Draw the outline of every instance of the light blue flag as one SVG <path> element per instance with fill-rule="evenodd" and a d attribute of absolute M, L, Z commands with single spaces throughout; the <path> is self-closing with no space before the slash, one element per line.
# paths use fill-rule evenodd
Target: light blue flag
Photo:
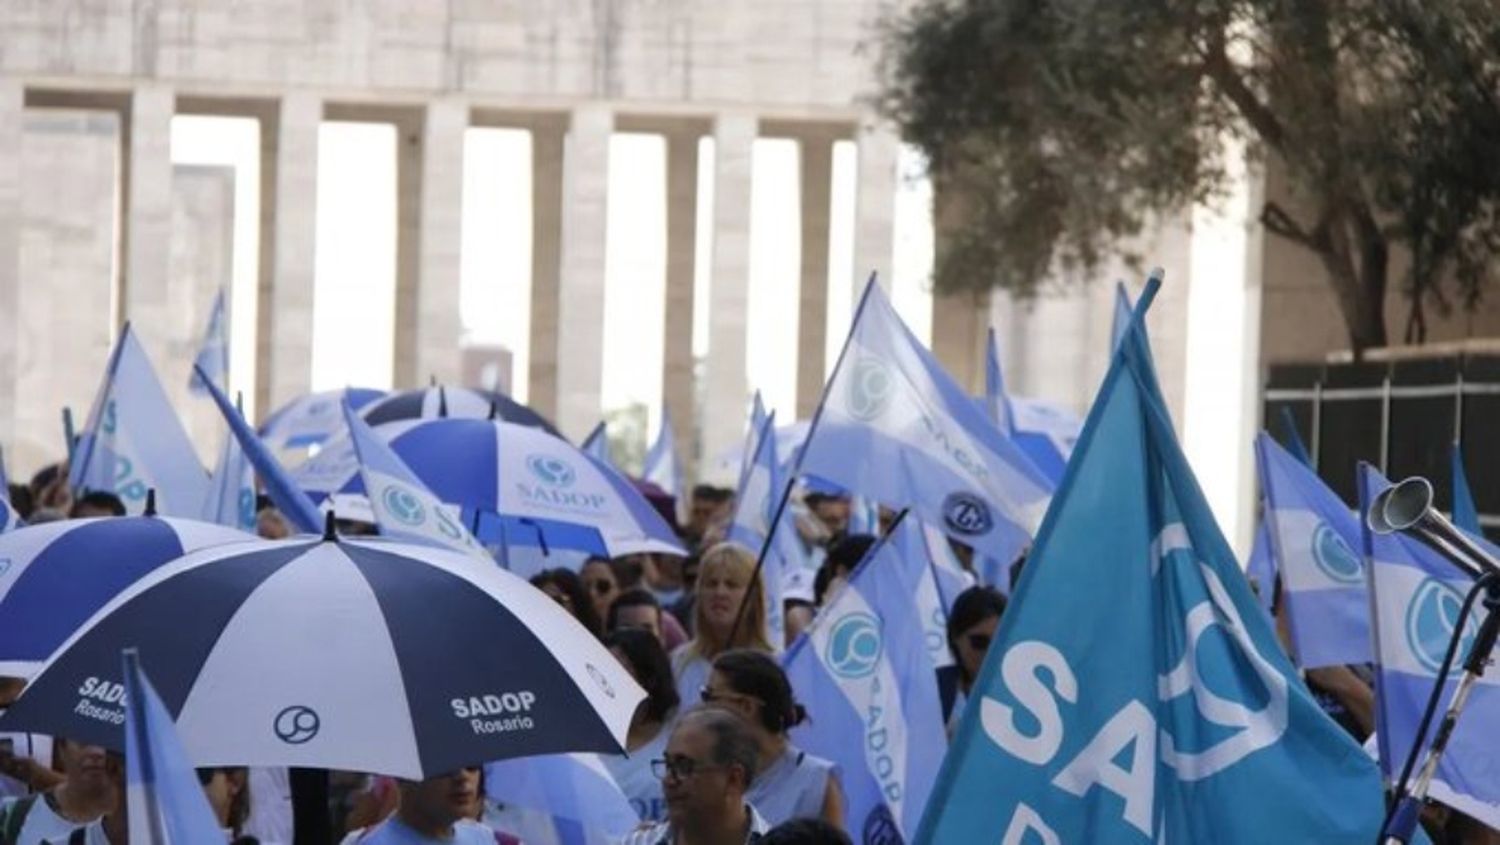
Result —
<path fill-rule="evenodd" d="M 898 842 L 912 836 L 932 789 L 946 744 L 937 684 L 924 641 L 924 628 L 912 598 L 928 566 L 923 556 L 902 554 L 897 546 L 914 547 L 921 543 L 920 527 L 913 521 L 902 519 L 873 548 L 842 588 L 787 653 L 783 665 L 798 700 L 807 707 L 811 721 L 793 730 L 790 737 L 800 748 L 836 763 L 841 768 L 847 830 L 865 833 L 862 841 Z"/>
<path fill-rule="evenodd" d="M 4 457 L 3 447 L 0 447 L 0 497 L 8 501 L 9 499 L 9 485 L 8 474 Z"/>
<path fill-rule="evenodd" d="M 1304 466 L 1316 472 L 1316 466 L 1299 433 L 1296 420 L 1289 406 L 1281 406 L 1279 418 L 1284 440 L 1284 448 Z"/>
<path fill-rule="evenodd" d="M 600 845 L 617 840 L 638 826 L 641 820 L 597 754 L 573 753 L 516 758 L 487 764 L 484 768 L 485 794 L 497 803 L 523 811 L 515 830 L 507 830 L 529 844 Z"/>
<path fill-rule="evenodd" d="M 851 330 L 802 448 L 798 474 L 813 475 L 892 507 L 909 507 L 922 521 L 942 526 L 946 532 L 984 554 L 1009 562 L 1026 547 L 1049 501 L 1050 485 L 1011 441 L 1002 435 L 903 324 L 883 292 L 872 278 L 857 308 Z M 910 473 L 903 472 L 903 460 L 910 464 Z"/>
<path fill-rule="evenodd" d="M 257 435 L 218 387 L 204 378 L 208 393 L 220 411 L 243 452 L 260 478 L 267 494 L 278 509 L 297 531 L 305 533 L 322 533 L 324 526 L 323 517 L 310 499 L 291 479 L 280 463 L 266 448 Z"/>
<path fill-rule="evenodd" d="M 257 518 L 254 470 L 232 432 L 227 431 L 210 483 L 201 518 L 205 521 L 237 528 L 252 533 L 256 530 Z M 237 396 L 236 407 L 242 414 L 242 404 Z"/>
<path fill-rule="evenodd" d="M 1012 414 L 999 359 L 995 332 L 992 326 L 987 332 L 985 379 L 987 408 L 998 429 L 1006 436 L 1013 436 L 1015 432 L 1014 418 Z"/>
<path fill-rule="evenodd" d="M 1364 549 L 1370 565 L 1377 681 L 1377 743 L 1382 767 L 1389 781 L 1395 781 L 1413 744 L 1425 705 L 1455 629 L 1464 634 L 1439 706 L 1439 715 L 1450 705 L 1464 661 L 1477 634 L 1484 611 L 1481 601 L 1467 618 L 1459 619 L 1463 601 L 1473 582 L 1467 575 L 1418 540 L 1398 534 L 1379 535 L 1364 528 Z M 1452 735 L 1429 794 L 1438 801 L 1475 817 L 1491 827 L 1500 828 L 1500 765 L 1500 678 L 1491 670 L 1476 684 Z M 1390 484 L 1376 469 L 1361 463 L 1359 473 L 1362 502 L 1369 503 Z M 1423 745 L 1424 753 L 1441 719 L 1435 719 Z M 1485 542 L 1492 554 L 1500 551 Z"/>
<path fill-rule="evenodd" d="M 225 841 L 225 834 L 218 822 L 179 738 L 172 718 L 141 668 L 136 651 L 126 648 L 123 658 L 127 724 L 125 749 L 126 791 L 129 841 L 135 845 L 174 845 L 178 843 L 212 843 Z"/>
<path fill-rule="evenodd" d="M 582 451 L 598 460 L 614 467 L 608 439 L 606 423 L 600 421 L 585 439 L 580 447 Z"/>
<path fill-rule="evenodd" d="M 785 481 L 778 470 L 775 454 L 774 412 L 762 424 L 751 459 L 742 469 L 738 483 L 734 510 L 727 533 L 728 539 L 749 549 L 753 555 L 759 555 L 764 545 L 781 498 L 785 493 Z M 762 564 L 762 580 L 767 608 L 766 635 L 769 642 L 779 650 L 785 646 L 784 589 L 787 570 L 781 547 L 774 539 Z M 775 534 L 779 535 L 792 528 L 784 523 Z"/>
<path fill-rule="evenodd" d="M 220 390 L 228 391 L 228 382 L 230 346 L 229 341 L 229 325 L 226 312 L 224 292 L 222 288 L 215 296 L 201 345 L 194 362 L 195 369 L 202 371 Z M 207 392 L 195 372 L 189 376 L 189 388 L 192 393 L 203 395 Z"/>
<path fill-rule="evenodd" d="M 847 527 L 847 534 L 855 534 L 878 535 L 880 531 L 879 519 L 880 507 L 878 503 L 866 497 L 855 494 L 850 498 L 850 515 Z"/>
<path fill-rule="evenodd" d="M 1452 447 L 1450 456 L 1452 476 L 1452 511 L 1454 525 L 1477 537 L 1484 537 L 1477 509 L 1467 479 L 1460 445 L 1455 442 Z"/>
<path fill-rule="evenodd" d="M 1270 527 L 1271 548 L 1282 580 L 1282 600 L 1286 605 L 1290 632 L 1298 663 L 1304 668 L 1371 662 L 1367 580 L 1359 553 L 1360 529 L 1356 515 L 1307 467 L 1262 431 L 1256 439 L 1256 452 L 1266 509 L 1263 517 Z"/>
<path fill-rule="evenodd" d="M 142 346 L 128 322 L 121 332 L 75 452 L 77 459 L 70 467 L 69 484 L 75 490 L 86 489 L 116 493 L 132 515 L 144 512 L 148 490 L 155 489 L 158 513 L 169 516 L 199 518 L 210 481 Z"/>
<path fill-rule="evenodd" d="M 3 451 L 0 451 L 0 535 L 15 528 L 21 527 L 25 524 L 20 518 L 11 503 L 9 493 L 8 478 L 6 474 L 3 456 Z"/>
<path fill-rule="evenodd" d="M 1058 493 L 980 674 L 922 822 L 917 843 L 1256 843 L 1372 843 L 1384 812 L 1378 767 L 1319 707 L 1300 681 L 1251 593 L 1180 449 L 1146 350 L 1138 313 L 1103 382 L 1065 484 Z M 1143 312 L 1160 282 L 1151 279 L 1138 309 Z"/>
<path fill-rule="evenodd" d="M 1263 517 L 1255 532 L 1251 553 L 1246 568 L 1246 575 L 1256 589 L 1259 602 L 1269 615 L 1274 613 L 1276 567 L 1269 522 Z"/>
<path fill-rule="evenodd" d="M 675 443 L 675 436 L 670 416 L 663 406 L 661 425 L 656 439 L 646 454 L 643 465 L 642 477 L 658 486 L 665 492 L 674 497 L 680 497 L 682 490 L 681 469 L 678 464 Z"/>
<path fill-rule="evenodd" d="M 752 460 L 752 453 L 758 441 L 762 427 L 767 417 L 767 412 L 759 388 L 754 393 L 752 399 L 748 425 L 741 451 L 740 462 L 736 471 L 741 471 Z"/>
<path fill-rule="evenodd" d="M 344 417 L 359 464 L 359 470 L 380 534 L 391 538 L 418 544 L 450 549 L 487 564 L 493 564 L 494 560 L 463 523 L 458 508 L 442 503 L 346 401 L 343 405 Z"/>
<path fill-rule="evenodd" d="M 1111 349 L 1117 349 L 1123 339 L 1131 321 L 1133 308 L 1130 298 L 1123 281 L 1117 281 L 1115 288 L 1114 306 L 1111 333 Z"/>

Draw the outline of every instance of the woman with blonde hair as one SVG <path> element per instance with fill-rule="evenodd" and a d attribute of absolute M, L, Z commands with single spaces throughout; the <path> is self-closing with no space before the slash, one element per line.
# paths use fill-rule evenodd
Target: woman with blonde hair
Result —
<path fill-rule="evenodd" d="M 755 570 L 755 556 L 739 544 L 719 543 L 702 553 L 695 588 L 693 638 L 673 651 L 671 657 L 673 674 L 682 701 L 697 701 L 710 673 L 713 659 L 723 652 L 733 649 L 752 649 L 768 653 L 773 651 L 766 634 L 767 612 L 761 577 Z M 737 629 L 735 624 L 743 602 L 745 608 Z"/>

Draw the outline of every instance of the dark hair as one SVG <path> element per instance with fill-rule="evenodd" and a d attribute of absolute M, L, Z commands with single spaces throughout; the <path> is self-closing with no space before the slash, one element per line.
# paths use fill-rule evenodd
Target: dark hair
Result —
<path fill-rule="evenodd" d="M 634 676 L 645 690 L 648 696 L 641 706 L 645 708 L 645 716 L 656 721 L 665 721 L 680 702 L 668 655 L 656 637 L 645 631 L 633 629 L 612 630 L 602 641 L 607 648 L 618 649 L 628 662 Z"/>
<path fill-rule="evenodd" d="M 1007 601 L 1004 595 L 992 587 L 986 586 L 973 586 L 964 590 L 956 597 L 948 615 L 947 628 L 947 639 L 950 651 L 958 662 L 958 657 L 955 645 L 957 638 L 965 631 L 988 618 L 1002 616 L 1007 606 Z"/>
<path fill-rule="evenodd" d="M 623 607 L 631 607 L 648 606 L 656 609 L 658 616 L 663 612 L 659 601 L 653 594 L 643 588 L 636 588 L 620 593 L 612 602 L 607 612 L 606 625 L 606 631 L 612 632 L 617 629 L 618 619 L 618 610 Z"/>
<path fill-rule="evenodd" d="M 721 674 L 735 692 L 754 698 L 760 702 L 759 719 L 761 726 L 774 733 L 781 734 L 807 720 L 806 710 L 795 701 L 791 686 L 784 671 L 774 658 L 762 652 L 748 649 L 732 649 L 717 656 L 713 661 L 712 670 Z"/>
<path fill-rule="evenodd" d="M 828 551 L 824 561 L 815 575 L 813 587 L 815 604 L 821 605 L 826 592 L 835 577 L 842 575 L 846 577 L 854 571 L 877 540 L 874 536 L 866 534 L 855 534 L 841 537 L 833 542 Z"/>
<path fill-rule="evenodd" d="M 747 788 L 756 775 L 759 756 L 758 744 L 746 721 L 736 713 L 722 708 L 699 705 L 691 708 L 679 717 L 675 730 L 679 730 L 691 723 L 702 727 L 710 733 L 713 740 L 710 754 L 715 764 L 721 766 L 738 765 L 744 770 Z"/>
<path fill-rule="evenodd" d="M 758 840 L 763 845 L 852 845 L 852 841 L 847 833 L 821 818 L 806 817 L 792 819 L 778 824 Z"/>
<path fill-rule="evenodd" d="M 565 568 L 555 568 L 541 571 L 530 579 L 531 584 L 539 589 L 549 584 L 555 587 L 570 599 L 572 614 L 584 627 L 597 636 L 602 634 L 601 624 L 590 597 L 577 574 Z"/>
<path fill-rule="evenodd" d="M 12 507 L 23 520 L 30 516 L 34 508 L 34 498 L 30 487 L 15 483 L 8 483 L 7 493 Z"/>
<path fill-rule="evenodd" d="M 88 507 L 107 511 L 113 516 L 124 516 L 127 511 L 122 501 L 115 493 L 107 491 L 89 491 L 73 501 L 69 511 L 69 518 L 76 518 L 81 508 Z"/>
<path fill-rule="evenodd" d="M 728 502 L 735 492 L 727 488 L 722 488 L 707 484 L 698 484 L 692 489 L 691 498 L 695 500 L 704 500 L 715 503 Z"/>
<path fill-rule="evenodd" d="M 623 590 L 638 587 L 643 579 L 645 567 L 640 555 L 634 554 L 612 558 L 609 563 L 618 586 Z"/>

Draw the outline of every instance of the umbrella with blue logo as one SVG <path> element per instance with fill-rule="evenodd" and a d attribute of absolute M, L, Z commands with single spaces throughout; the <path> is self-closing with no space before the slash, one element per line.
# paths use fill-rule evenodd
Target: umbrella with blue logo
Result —
<path fill-rule="evenodd" d="M 268 447 L 274 450 L 300 449 L 318 445 L 341 434 L 345 429 L 341 408 L 346 400 L 356 411 L 387 395 L 384 390 L 350 387 L 342 389 L 307 394 L 287 403 L 267 417 L 258 430 L 259 435 Z"/>
<path fill-rule="evenodd" d="M 472 533 L 488 544 L 504 547 L 541 546 L 580 550 L 612 557 L 638 552 L 685 553 L 670 525 L 630 481 L 611 466 L 540 429 L 497 420 L 448 418 L 387 423 L 374 429 L 440 501 L 460 507 Z M 317 500 L 337 494 L 364 493 L 356 457 L 346 440 L 340 440 L 291 473 L 293 480 Z"/>
<path fill-rule="evenodd" d="M 210 547 L 257 541 L 253 535 L 214 524 L 192 520 L 143 516 L 59 521 L 30 526 L 0 536 L 0 675 L 28 677 L 82 624 L 121 591 L 150 572 L 190 552 Z"/>
<path fill-rule="evenodd" d="M 436 385 L 421 389 L 393 393 L 359 410 L 363 418 L 372 426 L 407 420 L 449 418 L 496 419 L 543 430 L 557 437 L 562 437 L 552 423 L 530 408 L 499 392 Z"/>
<path fill-rule="evenodd" d="M 492 760 L 573 751 L 620 752 L 634 711 L 645 694 L 600 642 L 561 606 L 511 573 L 447 550 L 382 541 L 339 538 L 328 532 L 324 537 L 266 541 L 201 551 L 159 568 L 119 594 L 53 655 L 0 721 L 0 730 L 48 733 L 120 750 L 126 741 L 120 649 L 135 647 L 194 764 L 322 767 L 419 779 Z"/>

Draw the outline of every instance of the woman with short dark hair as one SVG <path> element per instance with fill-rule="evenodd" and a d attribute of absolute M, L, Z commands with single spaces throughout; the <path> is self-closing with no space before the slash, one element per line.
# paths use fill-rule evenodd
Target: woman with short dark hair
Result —
<path fill-rule="evenodd" d="M 603 643 L 647 693 L 647 697 L 639 706 L 631 722 L 626 741 L 627 756 L 603 756 L 604 764 L 643 821 L 658 821 L 665 818 L 666 810 L 661 781 L 651 773 L 650 761 L 664 755 L 672 723 L 676 717 L 680 701 L 667 655 L 658 639 L 646 630 L 623 628 L 607 634 Z"/>
<path fill-rule="evenodd" d="M 565 609 L 586 628 L 597 637 L 602 635 L 603 631 L 600 617 L 596 613 L 594 605 L 579 576 L 570 570 L 561 568 L 546 569 L 530 578 L 531 585 L 541 590 Z"/>

